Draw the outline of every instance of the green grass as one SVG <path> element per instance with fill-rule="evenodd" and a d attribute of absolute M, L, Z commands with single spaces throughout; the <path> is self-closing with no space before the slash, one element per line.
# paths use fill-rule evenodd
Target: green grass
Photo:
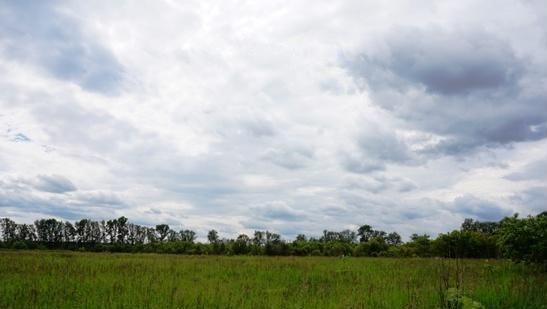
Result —
<path fill-rule="evenodd" d="M 455 262 L 430 259 L 288 257 L 233 257 L 90 253 L 55 251 L 48 252 L 0 251 L 0 308 L 439 308 L 439 269 L 443 263 L 445 269 L 455 273 Z M 463 265 L 463 288 L 465 295 L 481 303 L 487 308 L 547 308 L 547 275 L 506 261 L 464 260 Z"/>

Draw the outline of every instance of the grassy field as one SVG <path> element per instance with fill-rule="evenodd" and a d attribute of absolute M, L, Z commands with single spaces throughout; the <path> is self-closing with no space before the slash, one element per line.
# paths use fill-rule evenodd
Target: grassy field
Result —
<path fill-rule="evenodd" d="M 231 257 L 136 254 L 109 254 L 97 253 L 0 251 L 0 308 L 439 308 L 439 272 L 450 275 L 451 285 L 455 285 L 456 273 L 461 274 L 464 294 L 490 308 L 547 308 L 547 275 L 504 261 L 466 260 L 460 263 L 459 272 L 455 262 L 433 259 L 341 258 L 303 257 Z"/>

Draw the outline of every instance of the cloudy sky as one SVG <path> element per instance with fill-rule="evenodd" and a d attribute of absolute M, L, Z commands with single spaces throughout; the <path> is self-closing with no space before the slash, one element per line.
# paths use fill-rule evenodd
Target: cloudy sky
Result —
<path fill-rule="evenodd" d="M 268 228 L 290 238 L 299 232 L 318 236 L 323 229 L 344 229 L 366 224 L 388 231 L 398 231 L 405 237 L 415 232 L 435 234 L 457 228 L 465 217 L 494 221 L 512 213 L 535 214 L 547 208 L 547 4 L 543 1 L 166 1 L 0 1 L 0 215 L 25 223 L 45 216 L 71 220 L 82 218 L 105 219 L 123 215 L 140 224 L 168 223 L 174 228 L 192 228 L 202 237 L 213 227 L 226 237 Z"/>

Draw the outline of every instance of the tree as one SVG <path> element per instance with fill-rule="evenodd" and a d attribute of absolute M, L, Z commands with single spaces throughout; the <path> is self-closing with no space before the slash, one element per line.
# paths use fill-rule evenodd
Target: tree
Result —
<path fill-rule="evenodd" d="M 148 243 L 154 243 L 158 241 L 158 238 L 156 233 L 156 229 L 152 228 L 146 228 L 145 226 L 145 231 L 146 239 Z"/>
<path fill-rule="evenodd" d="M 389 246 L 385 242 L 384 238 L 380 237 L 374 237 L 369 239 L 369 240 L 365 242 L 361 242 L 355 249 L 354 255 L 358 256 L 379 256 L 388 250 Z"/>
<path fill-rule="evenodd" d="M 334 231 L 323 230 L 323 234 L 320 240 L 323 242 L 334 242 L 339 240 L 339 233 Z"/>
<path fill-rule="evenodd" d="M 50 219 L 44 219 L 36 220 L 34 224 L 36 229 L 37 239 L 41 242 L 47 243 L 51 246 L 55 246 L 61 243 L 63 239 L 64 227 L 64 223 L 52 218 Z"/>
<path fill-rule="evenodd" d="M 219 242 L 219 238 L 218 233 L 216 230 L 210 230 L 208 233 L 207 238 L 210 244 L 215 244 Z"/>
<path fill-rule="evenodd" d="M 265 242 L 264 239 L 264 232 L 262 231 L 255 231 L 254 234 L 253 240 L 252 240 L 254 245 L 257 246 L 263 246 Z"/>
<path fill-rule="evenodd" d="M 169 225 L 165 224 L 159 224 L 161 225 L 156 225 L 156 230 L 159 236 L 159 241 L 165 241 L 169 233 L 170 228 Z"/>
<path fill-rule="evenodd" d="M 16 226 L 17 226 L 15 222 L 8 218 L 3 218 L 1 219 L 0 220 L 0 231 L 2 236 L 2 240 L 5 242 L 10 242 L 15 240 L 16 236 Z"/>
<path fill-rule="evenodd" d="M 420 235 L 416 234 L 412 234 L 411 236 L 411 240 L 407 245 L 411 248 L 412 248 L 414 252 L 417 256 L 424 257 L 428 257 L 432 255 L 431 248 L 431 243 L 430 236 L 426 234 Z"/>
<path fill-rule="evenodd" d="M 76 234 L 78 239 L 78 243 L 83 244 L 90 243 L 91 241 L 91 220 L 87 219 L 80 219 L 82 220 L 76 222 L 75 225 Z M 113 222 L 109 220 L 108 222 Z M 111 227 L 112 223 L 110 223 Z"/>
<path fill-rule="evenodd" d="M 104 237 L 103 232 L 102 232 L 100 223 L 96 221 L 89 220 L 88 224 L 88 232 L 89 242 L 93 244 L 96 244 L 104 242 Z"/>
<path fill-rule="evenodd" d="M 286 254 L 288 250 L 288 246 L 281 240 L 281 236 L 279 234 L 266 231 L 266 242 L 264 248 L 264 252 L 268 255 L 286 255 Z"/>
<path fill-rule="evenodd" d="M 495 239 L 493 235 L 475 231 L 460 231 L 456 230 L 449 233 L 439 235 L 432 245 L 436 254 L 444 257 L 461 258 L 495 258 L 497 255 L 497 248 Z"/>
<path fill-rule="evenodd" d="M 146 238 L 146 228 L 139 225 L 133 224 L 129 223 L 131 224 L 128 224 L 128 242 L 131 244 L 142 244 L 145 242 Z"/>
<path fill-rule="evenodd" d="M 338 233 L 338 240 L 345 243 L 352 243 L 356 242 L 357 236 L 355 232 L 350 230 L 347 230 L 347 229 Z"/>
<path fill-rule="evenodd" d="M 183 241 L 193 243 L 194 241 L 197 237 L 195 232 L 191 230 L 182 230 L 178 233 L 180 234 L 180 239 Z"/>
<path fill-rule="evenodd" d="M 236 254 L 247 254 L 248 252 L 248 247 L 251 243 L 251 239 L 245 234 L 240 234 L 237 238 L 235 242 L 233 244 L 233 253 Z"/>
<path fill-rule="evenodd" d="M 389 233 L 385 238 L 386 245 L 387 244 L 391 246 L 398 245 L 402 244 L 401 236 L 396 232 L 391 232 L 393 233 Z"/>
<path fill-rule="evenodd" d="M 169 229 L 167 237 L 167 239 L 169 242 L 173 242 L 179 240 L 180 240 L 179 233 L 171 229 Z"/>
<path fill-rule="evenodd" d="M 114 243 L 116 238 L 117 232 L 117 220 L 115 219 L 113 220 L 109 220 L 106 222 L 105 229 L 105 233 L 108 238 L 108 240 L 110 243 Z"/>
<path fill-rule="evenodd" d="M 373 237 L 374 231 L 370 225 L 361 225 L 363 226 L 359 227 L 357 234 L 360 238 L 359 239 L 360 242 L 366 242 Z"/>
<path fill-rule="evenodd" d="M 32 241 L 36 240 L 35 229 L 33 225 L 21 224 L 17 224 L 16 227 L 16 240 L 21 241 Z"/>
<path fill-rule="evenodd" d="M 466 218 L 462 224 L 461 226 L 461 230 L 464 231 L 470 231 L 484 233 L 488 234 L 492 234 L 496 232 L 499 226 L 499 222 L 484 222 L 476 221 L 470 218 Z"/>
<path fill-rule="evenodd" d="M 116 220 L 117 228 L 117 242 L 121 244 L 125 243 L 125 241 L 129 232 L 127 224 L 128 220 L 126 217 L 122 216 Z"/>
<path fill-rule="evenodd" d="M 68 221 L 67 220 L 64 224 L 64 229 L 63 234 L 64 242 L 68 242 L 67 243 L 73 242 L 77 234 L 76 232 L 76 228 Z"/>
<path fill-rule="evenodd" d="M 520 262 L 543 264 L 544 267 L 547 267 L 547 212 L 543 212 L 536 216 L 531 216 L 520 219 L 517 214 L 512 217 L 508 217 L 502 220 L 500 226 L 498 233 L 498 243 L 504 256 L 508 257 L 515 261 Z"/>

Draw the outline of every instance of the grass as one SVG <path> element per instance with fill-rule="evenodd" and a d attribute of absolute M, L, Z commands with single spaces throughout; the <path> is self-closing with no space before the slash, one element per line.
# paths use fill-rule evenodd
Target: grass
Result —
<path fill-rule="evenodd" d="M 172 255 L 85 253 L 58 251 L 0 251 L 0 308 L 439 308 L 440 270 L 449 274 L 456 274 L 455 262 L 431 259 L 350 258 L 302 257 L 258 257 L 182 256 Z M 515 265 L 505 261 L 465 260 L 458 267 L 462 276 L 460 283 L 465 295 L 489 308 L 547 308 L 547 274 L 533 271 L 521 265 Z M 457 284 L 453 275 L 448 285 Z"/>

